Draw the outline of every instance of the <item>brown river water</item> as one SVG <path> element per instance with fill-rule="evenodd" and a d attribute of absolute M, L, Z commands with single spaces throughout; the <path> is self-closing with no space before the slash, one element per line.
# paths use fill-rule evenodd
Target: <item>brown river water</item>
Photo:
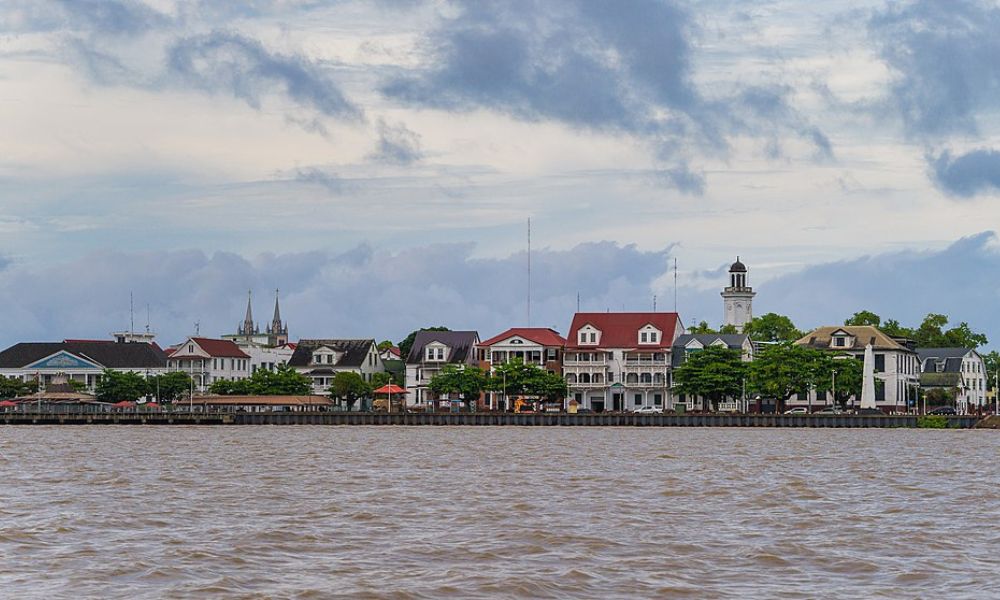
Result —
<path fill-rule="evenodd" d="M 0 598 L 673 598 L 1000 598 L 1000 432 L 903 430 L 371 427 L 281 427 L 0 426 Z"/>

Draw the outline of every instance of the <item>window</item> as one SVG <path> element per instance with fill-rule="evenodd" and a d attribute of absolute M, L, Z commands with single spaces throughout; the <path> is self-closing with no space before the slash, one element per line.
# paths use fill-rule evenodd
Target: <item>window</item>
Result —
<path fill-rule="evenodd" d="M 194 348 L 193 344 L 189 344 L 188 347 L 188 352 L 189 354 L 193 354 L 194 350 Z"/>
<path fill-rule="evenodd" d="M 640 338 L 640 342 L 643 343 L 647 343 L 648 341 L 648 336 L 647 332 L 642 332 Z"/>
<path fill-rule="evenodd" d="M 885 354 L 875 354 L 874 359 L 874 371 L 880 373 L 885 372 Z"/>
<path fill-rule="evenodd" d="M 634 404 L 638 406 L 638 405 L 642 405 L 642 395 L 640 394 L 634 394 Z"/>
<path fill-rule="evenodd" d="M 658 341 L 658 332 L 650 332 L 650 342 L 653 343 L 657 343 Z"/>
<path fill-rule="evenodd" d="M 663 403 L 663 399 L 661 394 L 654 394 L 654 405 L 657 406 L 662 406 Z"/>
<path fill-rule="evenodd" d="M 546 351 L 547 360 L 558 360 L 558 350 L 554 348 L 548 348 Z"/>
<path fill-rule="evenodd" d="M 834 346 L 837 347 L 845 347 L 846 345 L 846 339 L 842 336 L 838 336 L 834 338 Z"/>

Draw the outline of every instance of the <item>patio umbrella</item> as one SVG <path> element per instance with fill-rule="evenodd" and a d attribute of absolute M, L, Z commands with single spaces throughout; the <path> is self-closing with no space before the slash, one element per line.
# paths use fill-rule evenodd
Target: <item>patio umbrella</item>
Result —
<path fill-rule="evenodd" d="M 135 403 L 130 401 L 121 401 L 112 405 L 113 408 L 131 408 L 135 406 Z"/>
<path fill-rule="evenodd" d="M 17 406 L 18 404 L 17 402 L 9 400 L 2 400 L 4 401 L 0 401 L 0 408 L 7 408 Z"/>
<path fill-rule="evenodd" d="M 407 391 L 405 389 L 397 385 L 391 383 L 382 386 L 376 389 L 373 393 L 378 394 L 397 394 L 404 393 Z"/>
<path fill-rule="evenodd" d="M 876 409 L 875 396 L 874 367 L 874 357 L 872 345 L 868 344 L 865 349 L 863 364 L 863 377 L 862 392 L 860 402 L 860 409 Z"/>

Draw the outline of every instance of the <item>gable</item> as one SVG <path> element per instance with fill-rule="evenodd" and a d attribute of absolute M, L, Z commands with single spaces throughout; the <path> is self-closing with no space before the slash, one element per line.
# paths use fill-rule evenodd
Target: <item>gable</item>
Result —
<path fill-rule="evenodd" d="M 27 369 L 90 369 L 103 370 L 102 366 L 94 362 L 83 359 L 66 351 L 61 351 L 26 366 Z"/>

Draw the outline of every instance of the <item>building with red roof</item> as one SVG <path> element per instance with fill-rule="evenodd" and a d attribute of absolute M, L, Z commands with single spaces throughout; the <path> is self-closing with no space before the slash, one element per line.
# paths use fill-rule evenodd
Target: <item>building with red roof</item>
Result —
<path fill-rule="evenodd" d="M 636 410 L 643 407 L 662 409 L 672 406 L 671 395 L 671 348 L 676 338 L 684 333 L 684 328 L 677 313 L 668 312 L 620 313 L 575 313 L 568 335 L 563 360 L 563 371 L 570 393 L 570 398 L 576 400 L 581 407 L 599 412 Z"/>
<path fill-rule="evenodd" d="M 235 380 L 247 378 L 251 373 L 251 365 L 250 356 L 231 340 L 215 339 L 199 337 L 190 337 L 184 343 L 180 344 L 168 355 L 167 364 L 168 371 L 178 371 L 190 374 L 198 391 L 205 391 L 214 382 L 220 380 Z"/>
<path fill-rule="evenodd" d="M 484 367 L 490 369 L 496 366 L 515 360 L 542 368 L 551 373 L 562 374 L 562 354 L 567 341 L 556 330 L 546 328 L 515 327 L 480 343 L 479 347 L 483 350 L 485 361 Z M 509 408 L 509 400 L 502 392 L 487 394 L 486 401 L 489 408 L 504 410 Z"/>

